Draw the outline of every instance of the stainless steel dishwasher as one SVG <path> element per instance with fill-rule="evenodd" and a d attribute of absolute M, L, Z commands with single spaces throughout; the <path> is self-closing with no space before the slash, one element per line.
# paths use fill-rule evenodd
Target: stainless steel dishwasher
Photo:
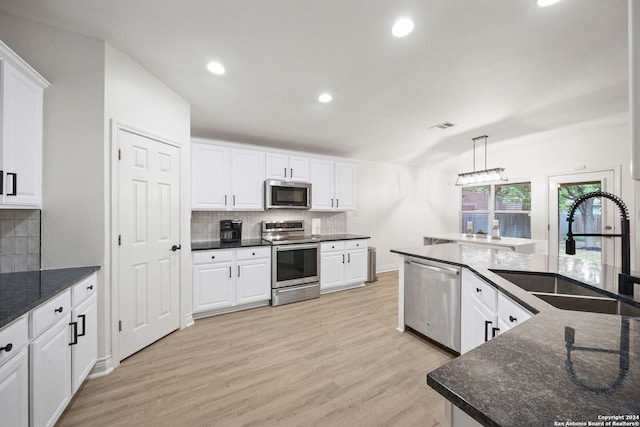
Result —
<path fill-rule="evenodd" d="M 461 269 L 455 266 L 421 259 L 406 258 L 404 266 L 404 311 L 405 325 L 441 344 L 460 353 L 460 304 L 461 284 L 460 277 Z"/>

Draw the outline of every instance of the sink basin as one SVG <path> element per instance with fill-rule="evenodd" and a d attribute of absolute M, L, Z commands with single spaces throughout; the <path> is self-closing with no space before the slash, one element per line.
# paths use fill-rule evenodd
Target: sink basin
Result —
<path fill-rule="evenodd" d="M 640 308 L 599 292 L 577 282 L 569 280 L 561 276 L 551 273 L 513 272 L 509 271 L 491 270 L 496 274 L 559 309 L 610 314 L 616 314 L 634 317 L 640 317 Z"/>

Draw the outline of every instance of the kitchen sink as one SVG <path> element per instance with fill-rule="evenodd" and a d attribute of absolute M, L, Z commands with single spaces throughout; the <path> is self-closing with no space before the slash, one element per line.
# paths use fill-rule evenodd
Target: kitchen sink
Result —
<path fill-rule="evenodd" d="M 509 271 L 490 270 L 496 274 L 559 309 L 610 314 L 616 314 L 634 317 L 640 317 L 640 308 L 607 295 L 577 282 L 552 273 L 513 272 Z"/>

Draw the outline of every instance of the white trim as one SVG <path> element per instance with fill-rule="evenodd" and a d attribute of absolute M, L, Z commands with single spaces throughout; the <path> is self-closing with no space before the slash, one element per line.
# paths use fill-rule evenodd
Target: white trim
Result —
<path fill-rule="evenodd" d="M 397 263 L 393 263 L 393 264 L 382 265 L 378 265 L 376 269 L 376 273 L 383 273 L 388 272 L 395 271 L 399 270 L 399 267 Z"/>
<path fill-rule="evenodd" d="M 102 358 L 97 359 L 96 363 L 90 372 L 87 378 L 90 379 L 101 377 L 106 375 L 110 373 L 114 370 L 113 361 L 111 354 L 110 354 Z"/>
<path fill-rule="evenodd" d="M 43 89 L 51 85 L 47 80 L 2 41 L 0 41 L 0 60 L 3 60 L 21 72 L 37 85 Z"/>

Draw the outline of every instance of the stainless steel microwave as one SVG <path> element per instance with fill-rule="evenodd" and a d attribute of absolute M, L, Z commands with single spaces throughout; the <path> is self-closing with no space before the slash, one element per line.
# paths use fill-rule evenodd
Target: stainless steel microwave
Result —
<path fill-rule="evenodd" d="M 273 180 L 265 180 L 265 209 L 311 209 L 311 183 L 292 182 Z"/>

